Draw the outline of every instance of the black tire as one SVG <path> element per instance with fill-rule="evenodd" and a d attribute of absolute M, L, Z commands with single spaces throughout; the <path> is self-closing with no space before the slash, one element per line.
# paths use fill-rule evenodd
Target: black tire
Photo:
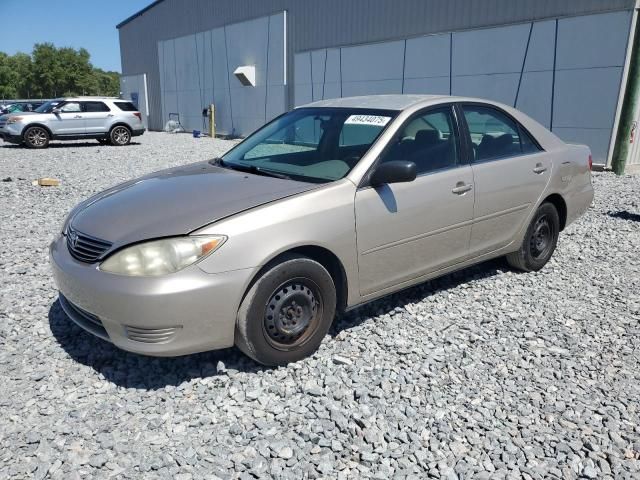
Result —
<path fill-rule="evenodd" d="M 287 255 L 278 263 L 269 268 L 256 280 L 247 293 L 238 311 L 235 338 L 236 346 L 255 361 L 268 366 L 283 365 L 300 360 L 312 354 L 317 350 L 333 321 L 336 310 L 336 289 L 331 275 L 321 264 L 307 257 L 301 256 Z"/>
<path fill-rule="evenodd" d="M 131 140 L 131 130 L 127 127 L 123 125 L 117 125 L 111 129 L 109 138 L 112 145 L 117 146 L 124 146 L 129 144 Z"/>
<path fill-rule="evenodd" d="M 545 202 L 536 211 L 527 230 L 521 246 L 518 251 L 511 253 L 506 256 L 507 261 L 512 267 L 526 272 L 537 271 L 543 268 L 555 251 L 559 235 L 560 226 L 559 215 L 555 206 L 551 203 Z"/>
<path fill-rule="evenodd" d="M 50 140 L 50 136 L 48 131 L 44 128 L 39 126 L 34 126 L 26 129 L 23 135 L 23 142 L 28 148 L 39 149 L 47 148 L 49 144 Z"/>
<path fill-rule="evenodd" d="M 110 142 L 110 140 L 106 138 L 99 138 L 97 140 L 100 145 L 108 145 Z"/>

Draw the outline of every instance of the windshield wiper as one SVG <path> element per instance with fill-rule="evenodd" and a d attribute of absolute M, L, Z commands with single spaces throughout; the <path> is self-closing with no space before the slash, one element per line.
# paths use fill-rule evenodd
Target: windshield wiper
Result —
<path fill-rule="evenodd" d="M 224 162 L 221 158 L 217 157 L 209 161 L 210 165 L 218 166 L 235 170 L 249 173 L 277 178 L 290 180 L 292 178 L 285 174 L 277 172 L 257 166 L 241 164 Z"/>
<path fill-rule="evenodd" d="M 285 174 L 273 171 L 274 170 L 265 169 L 261 167 L 253 166 L 248 166 L 250 173 L 257 173 L 263 175 L 272 177 L 277 178 L 290 180 L 292 178 Z"/>

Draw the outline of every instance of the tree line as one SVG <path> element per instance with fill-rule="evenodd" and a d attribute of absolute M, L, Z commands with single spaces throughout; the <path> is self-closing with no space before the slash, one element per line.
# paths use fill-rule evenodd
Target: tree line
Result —
<path fill-rule="evenodd" d="M 51 43 L 41 43 L 35 45 L 31 54 L 19 53 L 12 55 L 0 52 L 0 99 L 31 98 L 52 98 L 64 96 L 91 95 L 118 96 L 120 88 L 119 73 L 100 69 L 91 65 L 89 52 L 85 48 L 76 49 L 68 47 L 57 48 Z"/>

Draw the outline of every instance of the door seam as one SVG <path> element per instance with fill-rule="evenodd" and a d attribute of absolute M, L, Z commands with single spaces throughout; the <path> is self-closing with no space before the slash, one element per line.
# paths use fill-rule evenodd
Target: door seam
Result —
<path fill-rule="evenodd" d="M 409 243 L 443 233 L 460 228 L 468 226 L 472 224 L 473 220 L 468 220 L 436 230 L 426 233 L 418 235 L 375 247 L 366 251 L 362 253 L 363 256 L 368 254 L 377 252 L 385 249 L 403 245 Z"/>

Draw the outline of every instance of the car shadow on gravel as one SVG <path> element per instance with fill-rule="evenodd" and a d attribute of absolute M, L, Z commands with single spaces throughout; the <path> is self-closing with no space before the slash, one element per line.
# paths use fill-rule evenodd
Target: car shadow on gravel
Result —
<path fill-rule="evenodd" d="M 176 386 L 193 379 L 214 377 L 218 375 L 231 375 L 239 371 L 251 373 L 270 369 L 254 362 L 234 348 L 170 358 L 151 357 L 127 352 L 120 349 L 107 342 L 88 333 L 73 323 L 64 312 L 57 299 L 50 307 L 48 317 L 51 331 L 60 345 L 73 360 L 92 368 L 107 380 L 121 387 L 154 390 L 162 389 L 168 386 Z M 223 371 L 218 371 L 218 361 L 224 362 Z"/>
<path fill-rule="evenodd" d="M 50 308 L 48 316 L 51 331 L 60 345 L 73 360 L 92 368 L 107 380 L 121 387 L 154 390 L 162 389 L 168 386 L 176 386 L 191 379 L 214 377 L 221 374 L 228 375 L 238 371 L 252 373 L 271 369 L 255 363 L 235 348 L 171 358 L 152 357 L 126 352 L 86 332 L 71 321 L 64 312 L 57 299 Z M 329 332 L 330 337 L 334 337 L 340 332 L 357 326 L 372 317 L 404 308 L 407 304 L 416 303 L 442 290 L 446 290 L 473 280 L 478 280 L 499 274 L 508 268 L 503 259 L 497 259 L 443 276 L 364 305 L 342 315 L 335 321 Z M 224 364 L 224 371 L 218 371 L 218 364 L 221 360 Z"/>

